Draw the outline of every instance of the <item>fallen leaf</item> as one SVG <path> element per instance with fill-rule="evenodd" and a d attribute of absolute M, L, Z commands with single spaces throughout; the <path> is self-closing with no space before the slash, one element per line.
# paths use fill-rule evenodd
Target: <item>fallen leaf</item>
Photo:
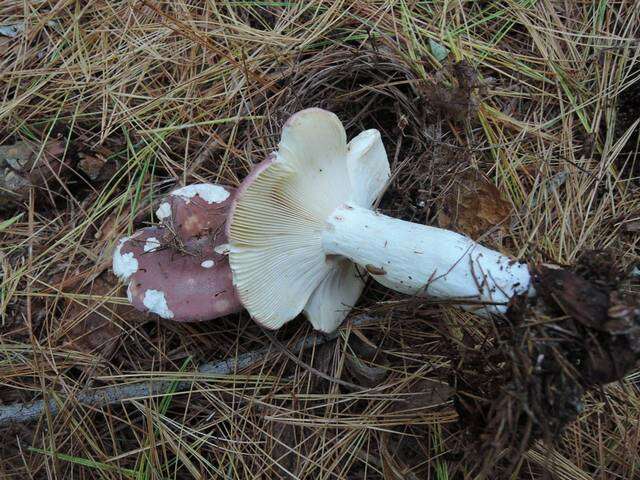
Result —
<path fill-rule="evenodd" d="M 390 404 L 388 410 L 384 413 L 405 417 L 409 420 L 401 430 L 402 434 L 392 434 L 388 432 L 381 432 L 379 445 L 380 449 L 380 457 L 385 474 L 384 478 L 411 479 L 426 478 L 420 467 L 424 465 L 425 439 L 428 443 L 428 432 L 434 432 L 435 424 L 428 427 L 410 421 L 420 418 L 423 413 L 421 410 L 436 407 L 446 415 L 451 415 L 444 412 L 447 408 L 451 412 L 450 406 L 443 408 L 439 406 L 449 401 L 454 393 L 454 389 L 444 382 L 433 379 L 423 378 L 416 381 L 405 383 L 400 391 L 396 392 L 396 400 Z M 437 410 L 432 410 L 434 414 Z"/>
<path fill-rule="evenodd" d="M 448 402 L 452 397 L 454 393 L 454 389 L 446 383 L 438 380 L 423 378 L 411 384 L 407 392 L 402 392 L 397 401 L 391 404 L 389 411 L 394 412 L 413 411 L 433 407 Z"/>
<path fill-rule="evenodd" d="M 102 181 L 107 180 L 115 174 L 118 166 L 113 162 L 109 162 L 100 155 L 91 155 L 83 153 L 79 154 L 80 160 L 78 164 L 79 169 L 88 176 L 91 181 Z"/>
<path fill-rule="evenodd" d="M 424 448 L 421 444 L 419 436 L 413 435 L 404 435 L 398 434 L 394 435 L 387 432 L 382 432 L 380 436 L 378 462 L 384 473 L 383 478 L 391 480 L 417 480 L 422 477 L 411 471 L 424 463 Z"/>
<path fill-rule="evenodd" d="M 119 227 L 117 219 L 118 221 L 119 216 L 114 213 L 108 216 L 105 221 L 101 224 L 94 236 L 97 240 L 104 239 L 109 240 L 115 237 L 119 233 L 118 230 Z"/>
<path fill-rule="evenodd" d="M 476 170 L 470 170 L 455 179 L 449 191 L 447 191 L 438 214 L 438 222 L 440 227 L 461 232 L 472 238 L 476 239 L 494 227 L 506 225 L 505 221 L 511 212 L 511 205 L 503 199 L 499 191 L 483 174 Z"/>
<path fill-rule="evenodd" d="M 0 146 L 0 207 L 10 203 L 19 202 L 27 198 L 29 190 L 32 186 L 43 186 L 51 179 L 67 170 L 67 166 L 63 159 L 65 148 L 64 143 L 60 141 L 50 141 L 44 147 L 24 141 L 19 141 L 12 145 Z"/>
<path fill-rule="evenodd" d="M 121 336 L 122 330 L 114 320 L 117 316 L 129 320 L 134 320 L 141 316 L 130 305 L 116 304 L 105 300 L 105 297 L 117 296 L 119 287 L 116 277 L 110 273 L 106 272 L 78 292 L 91 297 L 80 301 L 69 300 L 67 304 L 68 308 L 65 313 L 62 328 L 69 331 L 65 334 L 69 347 L 82 352 L 101 356 L 105 359 L 109 359 L 116 350 Z"/>
<path fill-rule="evenodd" d="M 455 79 L 455 84 L 441 80 L 437 80 L 423 84 L 418 87 L 428 109 L 442 120 L 446 119 L 456 121 L 476 118 L 479 105 L 479 100 L 477 92 L 479 85 L 475 69 L 465 61 L 461 61 L 438 73 L 449 71 L 451 76 Z"/>
<path fill-rule="evenodd" d="M 81 155 L 81 159 L 78 163 L 79 168 L 92 180 L 97 180 L 99 177 L 103 167 L 105 163 L 104 160 L 94 156 L 88 155 Z"/>
<path fill-rule="evenodd" d="M 301 478 L 297 475 L 313 455 L 312 449 L 315 442 L 308 442 L 309 438 L 313 433 L 311 429 L 287 420 L 279 421 L 278 417 L 282 415 L 283 409 L 270 406 L 259 407 L 261 416 L 271 418 L 265 426 L 265 451 L 270 452 L 270 457 L 277 460 L 273 466 L 275 475 L 267 478 Z M 326 441 L 330 441 L 333 432 L 326 431 Z M 294 475 L 281 476 L 281 472 L 287 472 Z M 284 408 L 292 408 L 290 404 Z"/>

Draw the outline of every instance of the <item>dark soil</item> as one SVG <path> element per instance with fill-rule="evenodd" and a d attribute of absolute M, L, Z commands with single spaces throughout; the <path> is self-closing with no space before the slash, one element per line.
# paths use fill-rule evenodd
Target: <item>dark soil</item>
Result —
<path fill-rule="evenodd" d="M 586 391 L 623 378 L 640 360 L 640 300 L 621 294 L 621 272 L 613 267 L 616 262 L 605 252 L 589 252 L 573 270 L 547 266 L 538 266 L 535 287 L 539 295 L 537 299 L 529 299 L 526 295 L 513 300 L 506 320 L 496 320 L 487 338 L 468 341 L 469 349 L 453 349 L 452 363 L 457 366 L 453 372 L 450 381 L 457 390 L 455 405 L 460 416 L 459 425 L 464 430 L 468 441 L 477 446 L 483 460 L 477 470 L 487 474 L 498 471 L 508 472 L 515 468 L 520 456 L 537 439 L 543 439 L 549 447 L 556 443 L 567 423 L 574 420 L 583 410 L 582 396 Z M 470 464 L 477 462 L 477 450 L 468 455 Z M 503 456 L 505 449 L 512 454 Z"/>

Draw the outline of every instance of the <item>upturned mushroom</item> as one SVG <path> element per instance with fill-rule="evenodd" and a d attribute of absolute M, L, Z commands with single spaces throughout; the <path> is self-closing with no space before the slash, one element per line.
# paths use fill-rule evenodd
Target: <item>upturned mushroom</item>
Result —
<path fill-rule="evenodd" d="M 155 214 L 162 223 L 161 227 L 148 227 L 137 231 L 130 237 L 122 238 L 114 252 L 112 265 L 114 273 L 122 280 L 128 282 L 127 295 L 129 300 L 136 309 L 176 321 L 200 321 L 212 319 L 240 311 L 242 307 L 232 284 L 232 277 L 227 257 L 222 250 L 227 240 L 224 226 L 235 189 L 209 184 L 195 184 L 173 190 L 160 204 Z"/>
<path fill-rule="evenodd" d="M 335 330 L 356 302 L 362 290 L 364 271 L 382 285 L 405 294 L 453 300 L 483 315 L 505 313 L 508 301 L 515 295 L 529 290 L 531 279 L 527 265 L 481 245 L 455 232 L 391 218 L 372 210 L 372 205 L 383 191 L 390 176 L 388 159 L 378 130 L 366 130 L 347 143 L 345 129 L 335 114 L 314 108 L 301 111 L 291 117 L 284 126 L 278 150 L 257 166 L 242 183 L 235 195 L 227 224 L 230 266 L 233 272 L 233 282 L 242 303 L 254 320 L 267 328 L 277 329 L 303 311 L 316 329 L 326 332 Z"/>

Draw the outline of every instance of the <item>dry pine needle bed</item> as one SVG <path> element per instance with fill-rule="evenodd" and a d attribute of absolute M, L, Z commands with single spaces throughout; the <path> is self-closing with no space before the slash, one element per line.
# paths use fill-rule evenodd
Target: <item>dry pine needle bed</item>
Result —
<path fill-rule="evenodd" d="M 0 420 L 4 440 L 0 446 L 0 479 L 140 479 L 242 478 L 448 479 L 485 478 L 640 479 L 640 135 L 640 3 L 636 1 L 584 1 L 508 0 L 487 2 L 407 1 L 121 1 L 81 2 L 0 2 Z M 270 334 L 243 312 L 200 323 L 173 323 L 134 310 L 110 268 L 118 238 L 155 223 L 154 213 L 162 196 L 179 186 L 204 182 L 235 186 L 275 147 L 288 116 L 309 106 L 336 112 L 351 137 L 366 129 L 379 129 L 390 161 L 392 180 L 377 207 L 388 216 L 458 231 L 489 247 L 528 262 L 537 275 L 538 300 L 517 297 L 505 318 L 486 320 L 447 303 L 403 296 L 370 281 L 355 308 L 335 335 L 318 335 L 302 317 Z"/>

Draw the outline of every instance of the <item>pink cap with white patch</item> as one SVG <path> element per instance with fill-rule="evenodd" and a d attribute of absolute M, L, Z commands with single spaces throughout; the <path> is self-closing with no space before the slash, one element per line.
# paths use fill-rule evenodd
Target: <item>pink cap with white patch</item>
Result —
<path fill-rule="evenodd" d="M 219 253 L 227 240 L 224 225 L 234 192 L 232 188 L 206 184 L 196 184 L 174 190 L 161 202 L 156 213 L 164 226 L 145 228 L 136 232 L 130 237 L 121 239 L 113 255 L 113 270 L 121 279 L 129 282 L 127 292 L 128 299 L 137 309 L 176 321 L 197 321 L 208 320 L 240 311 L 242 307 L 234 289 L 227 256 Z"/>

